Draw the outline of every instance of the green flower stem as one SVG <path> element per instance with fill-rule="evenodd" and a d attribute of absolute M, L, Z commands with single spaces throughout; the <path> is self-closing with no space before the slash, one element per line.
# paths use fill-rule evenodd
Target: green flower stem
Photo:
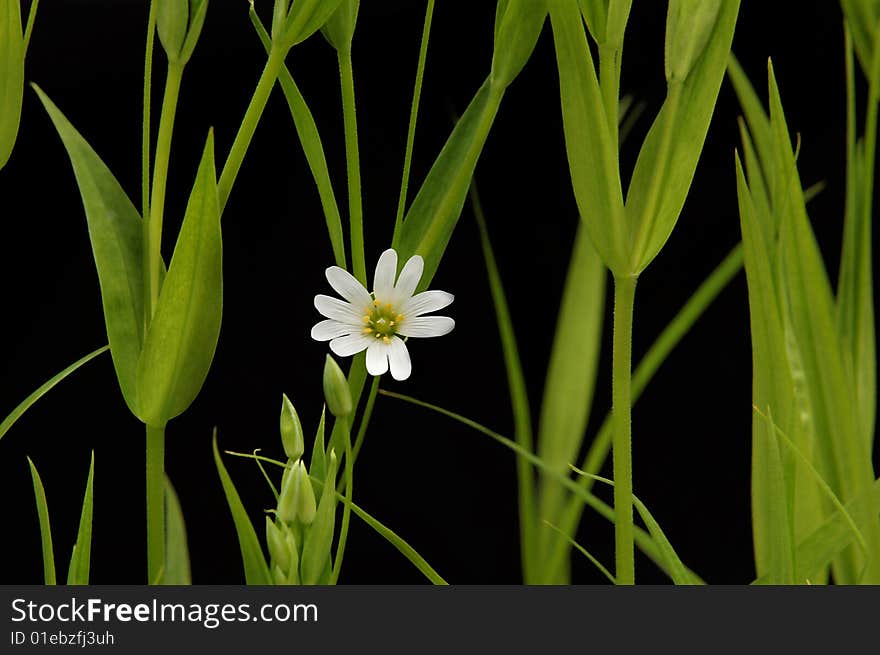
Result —
<path fill-rule="evenodd" d="M 604 45 L 599 47 L 600 73 L 600 89 L 607 121 L 609 134 L 612 140 L 612 148 L 615 153 L 619 151 L 619 92 L 620 70 L 619 60 L 620 56 L 620 50 L 614 47 Z"/>
<path fill-rule="evenodd" d="M 340 574 L 346 545 L 351 513 L 353 488 L 353 455 L 350 430 L 350 426 L 346 419 L 340 419 L 346 422 L 344 431 L 345 435 L 345 499 L 338 543 L 330 584 L 336 585 Z M 364 418 L 368 418 L 367 413 Z"/>
<path fill-rule="evenodd" d="M 612 369 L 612 403 L 614 420 L 613 457 L 615 530 L 615 557 L 616 563 L 615 576 L 619 585 L 634 585 L 634 554 L 632 482 L 631 421 L 631 363 L 633 310 L 637 277 L 616 277 L 614 281 L 614 315 Z"/>
<path fill-rule="evenodd" d="M 150 137 L 152 78 L 152 64 L 156 26 L 156 4 L 154 0 L 150 5 L 145 53 L 144 82 L 143 95 L 142 148 L 142 217 L 146 221 L 150 211 L 150 152 L 151 148 Z"/>
<path fill-rule="evenodd" d="M 148 580 L 149 584 L 160 583 L 165 561 L 164 485 L 165 427 L 146 426 L 146 480 L 147 526 Z"/>
<path fill-rule="evenodd" d="M 429 0 L 426 10 L 418 61 L 406 144 L 402 179 L 397 211 L 394 227 L 392 242 L 392 248 L 396 249 L 399 243 L 401 229 L 405 210 L 415 133 L 418 111 L 426 61 L 427 50 L 433 15 L 435 0 Z M 354 453 L 357 454 L 357 447 Z"/>
<path fill-rule="evenodd" d="M 160 271 L 162 265 L 161 248 L 165 196 L 174 123 L 182 78 L 183 66 L 169 62 L 157 141 L 149 219 L 145 221 L 145 270 L 148 276 L 146 288 L 149 289 L 147 308 L 147 324 L 155 311 L 158 300 Z"/>
<path fill-rule="evenodd" d="M 380 384 L 381 377 L 374 377 L 363 413 L 356 438 L 353 448 L 353 464 L 357 458 L 362 447 L 371 418 Z"/>
<path fill-rule="evenodd" d="M 283 65 L 287 50 L 277 47 L 273 44 L 267 61 L 230 150 L 218 182 L 218 191 L 221 213 L 224 209 L 232 188 L 267 102 L 280 70 Z"/>
<path fill-rule="evenodd" d="M 368 286 L 365 262 L 360 170 L 353 72 L 351 54 L 349 49 L 339 49 L 338 54 L 343 112 L 348 184 L 350 228 L 353 274 L 364 286 Z"/>

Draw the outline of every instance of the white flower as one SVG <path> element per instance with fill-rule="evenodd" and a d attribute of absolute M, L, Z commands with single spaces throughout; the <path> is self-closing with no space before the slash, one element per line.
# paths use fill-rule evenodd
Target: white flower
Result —
<path fill-rule="evenodd" d="M 345 301 L 325 295 L 317 295 L 314 302 L 316 308 L 326 319 L 315 325 L 311 332 L 312 338 L 319 341 L 330 341 L 330 349 L 341 358 L 366 350 L 367 372 L 378 377 L 389 370 L 395 380 L 405 380 L 410 376 L 412 367 L 409 353 L 402 337 L 433 337 L 445 335 L 454 328 L 454 319 L 443 316 L 425 316 L 425 314 L 442 309 L 453 301 L 453 295 L 442 291 L 432 290 L 413 295 L 423 273 L 424 261 L 418 254 L 407 261 L 395 283 L 398 258 L 394 249 L 388 249 L 382 253 L 376 265 L 372 295 L 349 273 L 336 265 L 326 269 L 326 277 L 331 286 Z"/>

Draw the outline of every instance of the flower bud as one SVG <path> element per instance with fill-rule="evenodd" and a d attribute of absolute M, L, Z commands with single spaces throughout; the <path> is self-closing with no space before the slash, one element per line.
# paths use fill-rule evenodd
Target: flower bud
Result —
<path fill-rule="evenodd" d="M 266 536 L 269 555 L 274 565 L 278 567 L 285 574 L 289 570 L 290 564 L 290 554 L 284 536 L 281 531 L 269 515 L 266 518 Z"/>
<path fill-rule="evenodd" d="M 287 396 L 283 394 L 280 422 L 280 429 L 282 442 L 285 453 L 289 459 L 295 461 L 301 458 L 305 448 L 303 431 L 300 420 L 294 407 Z"/>
<path fill-rule="evenodd" d="M 160 40 L 170 62 L 183 65 L 188 61 L 194 50 L 203 26 L 207 10 L 208 0 L 157 0 L 156 11 L 157 29 Z"/>
<path fill-rule="evenodd" d="M 682 81 L 688 76 L 696 61 L 702 54 L 708 43 L 721 8 L 722 0 L 669 0 L 665 46 L 665 70 L 667 82 Z"/>
<path fill-rule="evenodd" d="M 350 389 L 344 373 L 332 357 L 328 354 L 326 358 L 323 376 L 323 388 L 327 406 L 335 417 L 340 418 L 347 417 L 353 411 L 353 404 Z"/>
<path fill-rule="evenodd" d="M 314 519 L 316 511 L 316 501 L 307 470 L 303 462 L 299 460 L 292 467 L 283 479 L 277 512 L 278 517 L 287 524 L 297 520 L 306 525 L 311 524 Z"/>

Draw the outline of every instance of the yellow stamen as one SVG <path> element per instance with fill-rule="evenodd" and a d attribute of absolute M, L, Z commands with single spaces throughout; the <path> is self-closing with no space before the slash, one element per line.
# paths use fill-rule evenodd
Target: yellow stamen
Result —
<path fill-rule="evenodd" d="M 390 338 L 386 336 L 384 337 L 383 338 L 383 342 L 387 345 L 389 345 L 391 342 Z"/>
<path fill-rule="evenodd" d="M 371 334 L 373 331 L 371 327 L 366 327 L 363 329 L 363 333 L 366 334 Z"/>
<path fill-rule="evenodd" d="M 371 321 L 371 319 L 370 315 L 365 315 L 362 320 L 365 324 L 369 324 Z"/>
<path fill-rule="evenodd" d="M 399 323 L 400 322 L 404 319 L 404 315 L 402 314 L 398 314 L 395 319 L 395 321 Z"/>

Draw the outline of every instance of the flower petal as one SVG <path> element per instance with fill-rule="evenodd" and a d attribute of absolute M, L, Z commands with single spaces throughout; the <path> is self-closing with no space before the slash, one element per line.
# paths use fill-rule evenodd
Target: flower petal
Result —
<path fill-rule="evenodd" d="M 384 296 L 387 297 L 393 289 L 395 279 L 397 272 L 397 254 L 395 250 L 391 249 L 387 249 L 381 255 L 376 265 L 374 277 L 374 286 L 373 291 L 377 298 Z M 390 301 L 382 298 L 386 303 Z"/>
<path fill-rule="evenodd" d="M 400 324 L 399 330 L 399 334 L 409 337 L 417 337 L 421 338 L 442 336 L 451 332 L 455 325 L 454 319 L 443 316 L 421 316 L 423 317 L 407 318 Z"/>
<path fill-rule="evenodd" d="M 347 271 L 337 266 L 332 266 L 327 268 L 325 274 L 328 281 L 332 288 L 341 296 L 354 305 L 361 305 L 366 306 L 372 301 L 369 293 L 357 279 Z"/>
<path fill-rule="evenodd" d="M 336 320 L 346 324 L 360 327 L 362 324 L 362 313 L 350 304 L 339 299 L 324 295 L 317 295 L 314 300 L 314 304 L 319 313 L 327 318 Z"/>
<path fill-rule="evenodd" d="M 372 339 L 367 349 L 366 360 L 366 366 L 369 374 L 375 376 L 379 376 L 387 372 L 389 367 L 388 354 L 390 346 L 386 344 L 380 339 Z"/>
<path fill-rule="evenodd" d="M 353 326 L 345 324 L 335 320 L 328 319 L 320 322 L 313 327 L 311 331 L 311 337 L 318 341 L 328 341 L 346 335 L 351 334 L 355 328 Z"/>
<path fill-rule="evenodd" d="M 396 302 L 404 302 L 412 297 L 423 273 L 424 267 L 424 261 L 422 257 L 418 255 L 414 255 L 407 261 L 402 270 L 395 286 Z"/>
<path fill-rule="evenodd" d="M 400 308 L 400 312 L 409 319 L 444 308 L 453 302 L 454 298 L 452 294 L 443 291 L 435 290 L 420 293 L 405 301 Z"/>
<path fill-rule="evenodd" d="M 392 339 L 388 351 L 388 356 L 391 374 L 394 379 L 399 381 L 406 380 L 410 375 L 412 370 L 411 359 L 407 348 L 403 340 L 395 336 Z"/>
<path fill-rule="evenodd" d="M 363 351 L 372 345 L 371 340 L 368 336 L 361 334 L 351 334 L 333 339 L 330 343 L 331 350 L 340 357 L 347 357 Z"/>

